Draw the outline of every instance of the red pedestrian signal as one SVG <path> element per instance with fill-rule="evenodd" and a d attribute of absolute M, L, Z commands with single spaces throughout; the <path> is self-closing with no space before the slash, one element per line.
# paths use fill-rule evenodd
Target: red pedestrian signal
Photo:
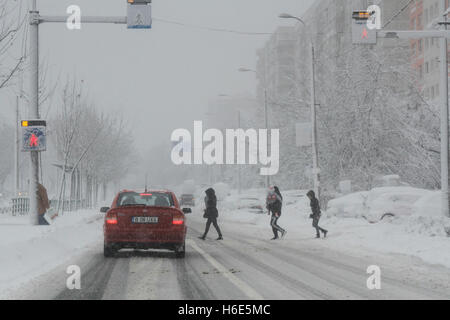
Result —
<path fill-rule="evenodd" d="M 362 35 L 362 39 L 368 39 L 368 33 L 367 28 L 364 28 L 363 31 Z"/>
<path fill-rule="evenodd" d="M 30 138 L 30 147 L 38 147 L 39 140 L 34 133 L 33 133 Z"/>

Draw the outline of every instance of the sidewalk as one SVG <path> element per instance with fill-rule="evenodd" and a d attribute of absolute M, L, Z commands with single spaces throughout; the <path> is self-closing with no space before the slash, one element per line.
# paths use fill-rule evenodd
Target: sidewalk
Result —
<path fill-rule="evenodd" d="M 57 218 L 51 226 L 33 226 L 29 224 L 29 216 L 0 216 L 0 299 L 7 297 L 9 289 L 13 289 L 48 271 L 62 263 L 70 257 L 81 253 L 102 241 L 102 234 L 103 215 L 95 210 L 83 210 L 76 212 L 71 212 Z"/>

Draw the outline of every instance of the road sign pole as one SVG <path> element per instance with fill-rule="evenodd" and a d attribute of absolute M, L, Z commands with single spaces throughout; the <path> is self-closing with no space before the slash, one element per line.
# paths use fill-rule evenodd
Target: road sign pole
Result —
<path fill-rule="evenodd" d="M 37 6 L 36 0 L 31 0 L 30 23 L 30 50 L 29 54 L 30 58 L 30 94 L 29 99 L 30 103 L 29 108 L 29 115 L 31 119 L 39 119 L 39 56 L 38 47 L 39 26 Z M 39 157 L 37 151 L 32 151 L 30 155 L 31 160 L 30 167 L 29 200 L 30 198 L 30 223 L 34 225 L 39 225 L 38 212 L 38 195 Z"/>

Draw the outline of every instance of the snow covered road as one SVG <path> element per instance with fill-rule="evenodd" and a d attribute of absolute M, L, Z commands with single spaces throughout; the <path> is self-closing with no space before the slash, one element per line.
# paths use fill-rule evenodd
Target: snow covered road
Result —
<path fill-rule="evenodd" d="M 414 257 L 390 254 L 379 254 L 369 251 L 364 255 L 345 252 L 329 248 L 326 243 L 334 239 L 318 240 L 307 237 L 293 241 L 274 241 L 266 240 L 270 234 L 269 228 L 265 235 L 246 232 L 241 223 L 222 221 L 221 227 L 226 240 L 220 242 L 213 240 L 216 236 L 214 229 L 210 231 L 209 240 L 203 241 L 197 238 L 203 230 L 204 222 L 199 215 L 194 213 L 187 222 L 189 227 L 186 259 L 176 259 L 173 253 L 161 251 L 121 251 L 113 259 L 104 259 L 102 252 L 102 243 L 69 262 L 81 266 L 81 290 L 66 290 L 67 263 L 36 279 L 31 285 L 16 293 L 15 298 L 61 299 L 257 299 L 450 299 L 450 274 L 448 268 L 426 264 Z M 365 284 L 369 275 L 365 272 L 370 265 L 378 265 L 381 269 L 381 290 L 369 290 Z"/>

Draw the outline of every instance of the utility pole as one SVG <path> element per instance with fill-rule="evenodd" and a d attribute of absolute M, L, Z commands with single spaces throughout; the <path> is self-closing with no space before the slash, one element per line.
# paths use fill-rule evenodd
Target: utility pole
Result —
<path fill-rule="evenodd" d="M 449 112 L 448 89 L 448 60 L 447 56 L 448 52 L 448 42 L 446 37 L 442 37 L 440 40 L 440 56 L 441 76 L 440 81 L 441 103 L 441 178 L 442 200 L 442 214 L 448 217 L 450 204 L 449 201 Z M 444 30 L 447 30 L 447 9 L 446 0 L 440 0 L 440 10 L 443 14 Z"/>
<path fill-rule="evenodd" d="M 269 134 L 269 130 L 268 109 L 268 95 L 267 80 L 267 76 L 265 73 L 263 78 L 264 84 L 264 103 L 265 123 L 265 129 L 266 129 L 268 134 Z M 254 72 L 259 79 L 260 74 L 255 70 L 247 68 L 242 67 L 237 70 L 240 72 Z M 266 188 L 268 189 L 270 186 L 270 175 L 266 175 Z M 268 149 L 269 149 L 270 141 L 271 141 L 270 137 L 268 137 L 267 144 Z"/>
<path fill-rule="evenodd" d="M 315 193 L 318 199 L 320 199 L 320 174 L 318 153 L 317 132 L 317 118 L 316 114 L 315 79 L 315 51 L 314 46 L 311 39 L 311 112 L 312 134 L 312 146 L 313 166 L 314 188 Z"/>
<path fill-rule="evenodd" d="M 320 200 L 320 172 L 318 150 L 317 118 L 316 112 L 316 108 L 315 79 L 315 50 L 313 36 L 310 32 L 309 37 L 311 52 L 311 85 L 310 89 L 311 95 L 311 112 L 312 144 L 313 175 L 314 187 L 314 191 L 318 199 Z M 286 13 L 279 14 L 279 18 L 288 19 L 294 19 L 301 23 L 305 29 L 307 27 L 306 23 L 300 18 Z"/>
<path fill-rule="evenodd" d="M 241 169 L 242 165 L 238 164 L 238 194 L 241 195 L 242 191 L 242 173 Z M 242 111 L 238 110 L 238 129 L 242 128 L 241 127 L 241 112 Z"/>
<path fill-rule="evenodd" d="M 267 84 L 265 80 L 264 87 L 264 94 L 265 112 L 265 127 L 267 131 L 267 133 L 269 132 L 268 113 L 268 99 L 267 88 Z M 267 175 L 266 178 L 266 188 L 269 189 L 270 185 L 270 175 Z M 268 138 L 268 144 L 270 143 Z"/>
<path fill-rule="evenodd" d="M 16 99 L 16 108 L 15 139 L 15 197 L 18 197 L 20 189 L 19 163 L 20 148 L 19 127 L 19 121 L 20 123 L 19 114 L 19 96 L 17 96 Z"/>
<path fill-rule="evenodd" d="M 30 41 L 30 80 L 29 99 L 30 103 L 29 108 L 29 115 L 30 119 L 39 119 L 39 54 L 38 50 L 39 24 L 39 13 L 37 10 L 37 0 L 31 0 L 30 23 L 30 35 L 29 33 Z M 38 214 L 38 194 L 39 160 L 39 155 L 37 151 L 32 151 L 30 154 L 31 161 L 30 170 L 30 187 L 29 191 L 30 205 L 30 214 L 31 224 L 35 225 L 39 225 Z"/>

